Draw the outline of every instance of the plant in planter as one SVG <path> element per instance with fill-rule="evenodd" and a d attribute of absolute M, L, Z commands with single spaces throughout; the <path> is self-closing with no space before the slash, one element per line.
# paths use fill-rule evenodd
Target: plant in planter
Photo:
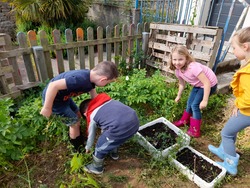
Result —
<path fill-rule="evenodd" d="M 167 156 L 171 149 L 178 146 L 178 147 L 182 146 L 189 145 L 190 141 L 190 137 L 177 127 L 167 120 L 165 118 L 161 117 L 144 125 L 139 128 L 139 130 L 136 135 L 138 143 L 141 145 L 152 154 L 154 158 L 159 158 Z"/>
<path fill-rule="evenodd" d="M 173 154 L 169 155 L 170 162 L 175 165 L 176 168 L 178 169 L 192 181 L 201 187 L 208 188 L 214 187 L 216 184 L 224 178 L 226 174 L 226 170 L 215 162 L 199 152 L 189 146 L 184 146 L 179 149 Z"/>

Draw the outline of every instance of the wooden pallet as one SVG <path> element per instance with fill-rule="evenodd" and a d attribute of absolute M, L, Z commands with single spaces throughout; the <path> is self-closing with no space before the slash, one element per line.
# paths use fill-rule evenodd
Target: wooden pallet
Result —
<path fill-rule="evenodd" d="M 12 76 L 13 72 L 14 72 L 13 67 L 12 65 L 9 65 L 7 59 L 3 60 L 0 60 L 0 98 L 4 98 L 8 97 L 15 98 L 22 94 L 21 93 L 15 86 Z"/>
<path fill-rule="evenodd" d="M 148 46 L 148 52 L 149 57 L 146 63 L 148 65 L 170 73 L 173 73 L 169 68 L 168 58 L 172 48 L 177 45 L 185 45 L 196 60 L 196 61 L 206 65 L 211 68 L 212 68 L 215 62 L 216 57 L 220 42 L 222 34 L 222 29 L 217 27 L 202 27 L 196 26 L 175 24 L 159 23 L 150 23 L 150 34 Z"/>

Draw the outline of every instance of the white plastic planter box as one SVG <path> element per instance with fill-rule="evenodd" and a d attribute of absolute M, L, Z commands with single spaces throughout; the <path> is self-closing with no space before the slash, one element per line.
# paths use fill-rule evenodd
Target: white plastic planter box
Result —
<path fill-rule="evenodd" d="M 166 157 L 172 148 L 177 147 L 177 143 L 174 144 L 169 147 L 161 149 L 156 149 L 150 141 L 149 141 L 143 136 L 138 132 L 146 128 L 154 125 L 158 123 L 161 123 L 166 126 L 170 129 L 175 132 L 178 137 L 181 137 L 180 145 L 183 146 L 189 145 L 190 141 L 190 136 L 185 133 L 180 129 L 174 125 L 169 121 L 163 117 L 162 117 L 148 123 L 144 125 L 139 127 L 139 131 L 136 133 L 135 137 L 137 137 L 137 140 L 141 146 L 142 146 L 153 155 L 154 158 L 157 158 Z M 157 138 L 154 139 L 157 140 Z"/>
<path fill-rule="evenodd" d="M 189 146 L 185 146 L 181 148 L 180 148 L 177 153 L 181 151 L 186 148 L 192 151 L 192 153 L 196 154 L 196 155 L 201 157 L 206 161 L 212 164 L 212 166 L 219 167 L 217 168 L 221 169 L 221 172 L 216 173 L 217 175 L 214 179 L 209 182 L 208 182 L 204 180 L 205 178 L 202 179 L 202 178 L 198 176 L 200 175 L 195 173 L 186 166 L 185 166 L 181 163 L 169 155 L 169 157 L 170 163 L 171 163 L 181 172 L 185 175 L 192 181 L 200 187 L 203 188 L 212 188 L 224 178 L 226 174 L 226 169 L 221 166 L 214 161 L 202 154 L 196 150 Z M 211 171 L 211 169 L 203 169 L 206 171 Z"/>

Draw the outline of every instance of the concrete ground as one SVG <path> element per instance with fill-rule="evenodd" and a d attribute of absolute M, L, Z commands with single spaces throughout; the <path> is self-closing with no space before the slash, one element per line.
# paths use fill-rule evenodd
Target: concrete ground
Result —
<path fill-rule="evenodd" d="M 235 72 L 240 66 L 240 61 L 237 60 L 233 54 L 228 52 L 223 62 L 220 62 L 217 67 L 216 73 L 218 80 L 218 87 L 217 92 L 222 94 L 229 93 L 230 91 L 230 83 L 232 80 L 233 76 Z"/>

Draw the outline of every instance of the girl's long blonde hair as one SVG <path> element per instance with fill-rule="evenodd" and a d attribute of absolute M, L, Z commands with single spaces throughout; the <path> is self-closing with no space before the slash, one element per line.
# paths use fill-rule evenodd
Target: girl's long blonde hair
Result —
<path fill-rule="evenodd" d="M 183 70 L 187 70 L 186 69 L 190 63 L 195 61 L 195 60 L 192 55 L 191 55 L 186 47 L 182 45 L 178 45 L 174 47 L 169 55 L 169 60 L 170 68 L 171 70 L 175 70 L 177 68 L 173 65 L 172 58 L 172 54 L 175 52 L 186 57 L 186 61 L 187 59 L 185 66 L 184 64 Z"/>

